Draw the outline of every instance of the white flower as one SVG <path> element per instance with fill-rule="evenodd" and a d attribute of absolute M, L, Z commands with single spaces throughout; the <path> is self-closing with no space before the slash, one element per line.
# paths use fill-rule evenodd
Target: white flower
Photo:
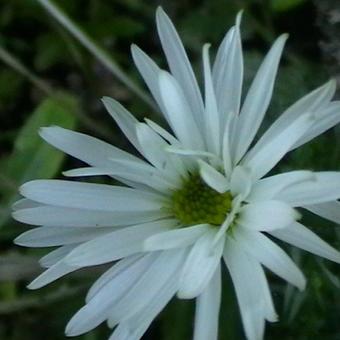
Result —
<path fill-rule="evenodd" d="M 42 227 L 25 232 L 16 239 L 17 244 L 30 247 L 61 246 L 41 259 L 42 266 L 49 268 L 28 286 L 34 290 L 80 268 L 119 260 L 93 284 L 86 298 L 86 304 L 69 322 L 65 333 L 72 336 L 87 332 L 106 320 L 110 327 L 116 327 L 110 339 L 139 339 L 156 316 L 174 295 L 184 299 L 197 298 L 194 340 L 216 340 L 221 294 L 221 265 L 226 264 L 234 285 L 247 339 L 263 339 L 265 321 L 276 321 L 277 317 L 263 266 L 302 290 L 305 286 L 305 276 L 284 251 L 272 241 L 269 235 L 335 262 L 340 262 L 340 253 L 296 220 L 301 216 L 294 208 L 300 207 L 335 222 L 340 222 L 340 172 L 291 171 L 263 178 L 288 153 L 340 122 L 340 102 L 330 102 L 335 90 L 335 82 L 331 81 L 301 99 L 282 114 L 257 142 L 253 142 L 269 104 L 280 58 L 287 35 L 282 35 L 276 40 L 259 69 L 242 104 L 243 61 L 239 28 L 240 16 L 222 42 L 211 71 L 207 44 L 203 48 L 204 82 L 204 100 L 181 42 L 169 18 L 160 8 L 157 12 L 158 31 L 171 73 L 162 70 L 136 46 L 131 47 L 134 60 L 174 134 L 168 132 L 152 121 L 140 123 L 114 99 L 104 98 L 104 105 L 129 140 L 145 159 L 141 159 L 94 138 L 57 127 L 42 128 L 41 135 L 47 142 L 90 165 L 85 168 L 66 171 L 67 176 L 107 175 L 121 182 L 124 186 L 117 186 L 58 180 L 38 180 L 26 183 L 20 188 L 24 198 L 15 204 L 14 218 L 22 222 Z"/>

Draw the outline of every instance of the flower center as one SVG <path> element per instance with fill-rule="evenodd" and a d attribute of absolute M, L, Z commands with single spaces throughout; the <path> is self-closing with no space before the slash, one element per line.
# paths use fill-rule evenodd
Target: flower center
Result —
<path fill-rule="evenodd" d="M 189 177 L 184 180 L 182 187 L 174 192 L 172 198 L 172 212 L 179 221 L 185 225 L 203 224 L 204 223 L 220 226 L 224 221 L 228 213 L 230 212 L 232 203 L 232 195 L 228 192 L 221 194 L 209 187 L 201 178 L 199 174 L 190 174 Z"/>

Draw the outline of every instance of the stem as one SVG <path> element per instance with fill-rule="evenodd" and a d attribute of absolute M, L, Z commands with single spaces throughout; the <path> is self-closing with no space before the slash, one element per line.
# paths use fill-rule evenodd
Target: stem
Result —
<path fill-rule="evenodd" d="M 143 100 L 147 104 L 155 110 L 155 105 L 151 98 L 133 82 L 129 78 L 119 66 L 113 58 L 103 49 L 77 25 L 59 8 L 50 0 L 36 0 L 57 20 L 86 48 L 118 79 L 133 92 Z"/>
<path fill-rule="evenodd" d="M 39 78 L 35 75 L 27 68 L 14 56 L 8 51 L 2 47 L 0 45 L 0 59 L 6 64 L 12 68 L 20 74 L 27 78 L 38 88 L 43 92 L 48 95 L 52 94 L 52 90 L 50 87 L 46 82 Z"/>

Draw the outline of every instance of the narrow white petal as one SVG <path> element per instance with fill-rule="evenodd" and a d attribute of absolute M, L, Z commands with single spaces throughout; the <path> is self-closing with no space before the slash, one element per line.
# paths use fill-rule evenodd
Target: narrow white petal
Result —
<path fill-rule="evenodd" d="M 169 18 L 162 9 L 159 7 L 156 14 L 156 19 L 158 32 L 171 72 L 179 83 L 189 103 L 191 111 L 195 114 L 194 118 L 199 127 L 203 127 L 203 102 L 197 82 L 183 45 L 178 35 L 174 26 Z"/>
<path fill-rule="evenodd" d="M 287 227 L 283 229 L 271 231 L 270 234 L 284 241 L 307 251 L 335 262 L 340 263 L 340 252 L 328 244 L 310 230 L 301 224 L 296 222 Z"/>
<path fill-rule="evenodd" d="M 109 326 L 112 327 L 122 321 L 128 319 L 140 311 L 143 311 L 144 307 L 148 305 L 152 300 L 156 298 L 158 294 L 175 273 L 179 271 L 182 265 L 184 259 L 184 255 L 187 253 L 186 249 L 178 249 L 174 250 L 163 251 L 138 280 L 133 287 L 130 288 L 126 295 L 115 304 L 109 313 Z"/>
<path fill-rule="evenodd" d="M 194 327 L 194 340 L 218 340 L 218 329 L 219 313 L 221 301 L 221 267 L 219 264 L 214 275 L 205 289 L 201 295 L 197 297 L 196 304 L 195 318 Z"/>
<path fill-rule="evenodd" d="M 168 165 L 169 167 L 169 159 L 164 151 L 164 150 L 168 145 L 164 140 L 149 127 L 144 123 L 136 124 L 135 128 L 139 142 L 142 148 L 142 153 L 148 161 L 152 164 L 157 168 L 163 168 Z"/>
<path fill-rule="evenodd" d="M 144 251 L 151 251 L 167 249 L 185 247 L 194 243 L 204 234 L 209 230 L 210 226 L 207 224 L 200 225 L 196 225 L 191 227 L 188 227 L 166 231 L 152 236 L 146 239 L 144 243 Z"/>
<path fill-rule="evenodd" d="M 55 264 L 45 271 L 31 282 L 27 287 L 27 288 L 32 289 L 38 289 L 54 281 L 67 274 L 77 270 L 79 269 L 79 267 L 67 265 L 62 261 L 60 261 Z"/>
<path fill-rule="evenodd" d="M 134 147 L 140 152 L 140 147 L 139 143 L 137 139 L 135 126 L 139 121 L 127 110 L 118 102 L 112 98 L 108 97 L 103 97 L 102 101 L 105 107 L 111 116 L 115 121 L 118 125 L 120 129 L 125 135 L 129 140 Z"/>
<path fill-rule="evenodd" d="M 191 156 L 206 157 L 210 159 L 215 162 L 216 161 L 218 160 L 218 157 L 214 154 L 210 152 L 202 150 L 198 150 L 194 149 L 183 148 L 171 146 L 170 146 L 166 148 L 166 151 L 169 152 L 185 156 Z"/>
<path fill-rule="evenodd" d="M 87 167 L 81 167 L 83 168 L 78 168 L 65 171 L 63 171 L 63 175 L 69 177 L 79 177 L 92 176 L 111 175 L 113 174 L 114 170 L 113 170 L 109 168 Z"/>
<path fill-rule="evenodd" d="M 32 208 L 39 207 L 42 205 L 40 203 L 33 201 L 30 200 L 25 198 L 21 198 L 23 199 L 20 199 L 13 204 L 12 207 L 13 212 L 15 212 L 22 209 L 28 209 Z"/>
<path fill-rule="evenodd" d="M 133 265 L 142 258 L 143 254 L 137 254 L 127 257 L 126 257 L 116 263 L 109 269 L 102 274 L 94 283 L 90 288 L 87 293 L 86 298 L 86 303 L 88 303 L 100 292 L 105 288 L 105 286 L 111 282 L 118 276 Z"/>
<path fill-rule="evenodd" d="M 258 71 L 253 81 L 243 104 L 237 124 L 237 128 L 233 136 L 233 146 L 235 150 L 234 157 L 236 164 L 242 157 L 251 143 L 256 134 L 266 112 L 270 102 L 279 63 L 284 45 L 289 35 L 284 34 L 277 39 L 268 53 Z"/>
<path fill-rule="evenodd" d="M 340 122 L 340 101 L 330 103 L 327 108 L 320 109 L 320 111 L 315 113 L 317 117 L 316 121 L 310 129 L 293 145 L 291 149 L 294 149 L 306 143 L 328 130 L 336 125 Z"/>
<path fill-rule="evenodd" d="M 41 203 L 65 207 L 83 209 L 110 211 L 148 211 L 159 210 L 162 206 L 162 197 L 156 194 L 144 192 L 130 188 L 99 184 L 66 181 L 60 180 L 35 180 L 26 183 L 20 187 L 20 191 L 23 196 Z"/>
<path fill-rule="evenodd" d="M 213 76 L 219 112 L 221 116 L 221 121 L 222 127 L 226 125 L 226 118 L 232 111 L 235 115 L 239 113 L 241 100 L 243 77 L 243 60 L 242 47 L 240 33 L 240 15 L 238 15 L 236 26 L 229 30 L 217 52 L 215 63 L 213 69 Z"/>
<path fill-rule="evenodd" d="M 136 45 L 132 44 L 131 49 L 132 56 L 135 64 L 143 78 L 153 96 L 157 102 L 162 112 L 164 112 L 164 107 L 161 99 L 160 94 L 158 83 L 158 75 L 161 69 L 157 65 L 153 60 Z"/>
<path fill-rule="evenodd" d="M 267 321 L 272 322 L 277 322 L 278 320 L 278 316 L 276 311 L 275 308 L 270 290 L 269 284 L 262 266 L 259 262 L 255 261 L 253 265 L 259 267 L 256 269 L 258 273 L 258 279 L 259 284 L 262 289 L 262 294 L 264 302 L 265 300 L 264 312 L 264 316 Z"/>
<path fill-rule="evenodd" d="M 227 242 L 224 253 L 224 259 L 227 264 L 230 263 L 232 267 L 234 262 L 238 263 L 240 267 L 239 270 L 242 271 L 241 278 L 243 275 L 243 280 L 249 280 L 250 287 L 246 287 L 243 289 L 250 289 L 249 293 L 254 295 L 253 297 L 249 296 L 249 299 L 255 299 L 251 308 L 257 308 L 260 313 L 262 308 L 262 317 L 271 322 L 275 322 L 279 319 L 275 309 L 268 282 L 266 278 L 264 270 L 261 264 L 256 260 L 254 258 L 243 252 L 242 247 L 237 244 L 234 239 L 228 239 Z M 239 295 L 246 293 L 242 291 L 242 283 L 241 285 Z M 229 254 L 229 259 L 225 258 L 226 254 Z M 237 292 L 238 287 L 234 286 Z M 234 275 L 232 271 L 230 275 Z M 247 281 L 243 284 L 247 285 Z M 245 304 L 244 308 L 248 308 Z M 238 275 L 236 272 L 237 277 L 234 279 L 237 279 Z M 238 258 L 232 258 L 234 257 L 240 257 Z M 260 292 L 258 288 L 261 288 Z M 241 310 L 242 306 L 240 306 Z"/>
<path fill-rule="evenodd" d="M 177 184 L 177 180 L 176 173 L 172 173 L 171 176 L 157 169 L 150 164 L 147 163 L 143 164 L 137 164 L 133 162 L 126 160 L 112 160 L 112 173 L 113 177 L 118 178 L 124 178 L 123 184 L 127 179 L 132 181 L 154 189 L 163 193 L 169 191 L 169 188 L 174 188 Z"/>
<path fill-rule="evenodd" d="M 227 113 L 227 115 L 225 123 L 225 126 L 222 138 L 222 153 L 223 165 L 225 174 L 229 179 L 234 168 L 233 167 L 232 153 L 231 146 L 231 133 L 237 119 L 237 115 L 231 111 Z"/>
<path fill-rule="evenodd" d="M 196 150 L 203 150 L 203 145 L 202 139 L 197 125 L 193 117 L 193 114 L 181 88 L 174 78 L 168 73 L 162 70 L 159 74 L 159 83 L 161 95 L 167 114 L 169 124 L 184 147 Z"/>
<path fill-rule="evenodd" d="M 250 152 L 255 153 L 262 148 L 265 144 L 269 143 L 275 136 L 279 134 L 295 121 L 299 116 L 304 114 L 308 112 L 315 112 L 322 109 L 326 105 L 327 105 L 335 93 L 336 83 L 333 79 L 324 85 L 318 88 L 302 98 L 294 104 L 287 109 L 270 127 L 261 137 L 254 147 Z"/>
<path fill-rule="evenodd" d="M 256 202 L 245 205 L 241 208 L 237 222 L 238 223 L 251 230 L 266 231 L 282 228 L 294 222 L 301 216 L 297 211 L 284 202 L 272 200 Z"/>
<path fill-rule="evenodd" d="M 255 182 L 252 186 L 250 194 L 247 198 L 248 201 L 253 202 L 263 200 L 267 200 L 271 199 L 275 197 L 284 189 L 302 182 L 310 181 L 314 181 L 316 178 L 313 172 L 304 170 L 298 170 L 275 175 L 261 179 Z"/>
<path fill-rule="evenodd" d="M 83 244 L 70 253 L 64 260 L 67 263 L 71 265 L 86 266 L 96 265 L 117 260 L 121 258 L 135 254 L 139 252 L 143 251 L 143 244 L 146 239 L 154 234 L 167 230 L 176 225 L 176 220 L 162 220 L 160 221 L 152 222 L 130 227 L 123 228 L 92 240 Z"/>
<path fill-rule="evenodd" d="M 63 207 L 49 206 L 39 206 L 34 208 L 23 209 L 16 211 L 12 214 L 13 218 L 20 222 L 35 225 L 49 227 L 109 227 L 129 225 L 140 223 L 148 222 L 169 216 L 169 213 L 164 211 L 148 211 L 112 212 L 91 210 L 75 209 Z"/>
<path fill-rule="evenodd" d="M 284 188 L 283 190 L 276 194 L 275 198 L 286 202 L 293 206 L 304 206 L 314 204 L 322 203 L 332 201 L 340 198 L 340 172 L 314 172 L 314 180 L 298 183 L 295 185 Z"/>
<path fill-rule="evenodd" d="M 183 170 L 184 164 L 178 156 L 167 153 L 165 150 L 165 148 L 170 145 L 162 139 L 154 130 L 144 123 L 140 123 L 136 126 L 137 136 L 142 149 L 142 153 L 146 159 L 158 169 L 164 176 L 168 177 L 177 184 L 179 184 L 179 178 Z"/>
<path fill-rule="evenodd" d="M 20 235 L 14 240 L 15 244 L 27 247 L 47 247 L 63 245 L 77 243 L 87 241 L 99 236 L 109 233 L 113 229 L 107 228 L 89 228 L 67 227 L 41 227 L 39 228 L 35 228 L 25 232 Z"/>
<path fill-rule="evenodd" d="M 318 215 L 335 223 L 340 224 L 340 202 L 338 201 L 330 201 L 332 202 L 328 202 L 317 204 L 309 205 L 302 207 Z"/>
<path fill-rule="evenodd" d="M 40 265 L 45 268 L 48 268 L 54 265 L 61 260 L 71 251 L 80 244 L 72 244 L 68 245 L 62 246 L 50 252 L 39 260 Z"/>
<path fill-rule="evenodd" d="M 242 166 L 238 166 L 234 168 L 234 169 L 231 176 L 231 181 L 230 186 L 231 192 L 234 196 L 241 195 L 242 199 L 246 199 L 250 192 L 252 186 L 250 170 Z"/>
<path fill-rule="evenodd" d="M 209 151 L 219 155 L 221 151 L 220 139 L 221 135 L 221 127 L 220 116 L 218 110 L 212 78 L 211 71 L 209 53 L 210 44 L 205 44 L 203 48 L 203 66 L 204 72 L 205 94 L 205 129 L 206 127 L 205 135 L 206 143 Z"/>
<path fill-rule="evenodd" d="M 177 273 L 173 273 L 173 274 L 160 291 L 157 292 L 155 296 L 143 309 L 136 313 L 129 319 L 121 322 L 117 327 L 112 335 L 108 340 L 139 340 L 143 335 L 151 323 L 170 300 L 175 293 L 178 287 L 178 277 Z"/>
<path fill-rule="evenodd" d="M 94 328 L 107 319 L 110 308 L 126 294 L 144 272 L 155 260 L 158 255 L 159 254 L 155 253 L 153 254 L 149 254 L 131 263 L 120 270 L 115 273 L 115 277 L 99 290 L 97 294 L 90 300 L 88 304 L 81 308 L 72 318 L 66 326 L 66 331 L 67 336 L 76 336 L 84 333 Z"/>
<path fill-rule="evenodd" d="M 222 193 L 226 192 L 230 187 L 230 184 L 228 180 L 222 174 L 209 164 L 199 159 L 200 174 L 202 178 L 206 183 L 208 185 L 217 192 Z"/>
<path fill-rule="evenodd" d="M 289 150 L 294 143 L 315 123 L 315 117 L 308 113 L 298 118 L 289 126 L 274 138 L 256 153 L 250 153 L 250 155 L 246 155 L 242 163 L 244 165 L 250 168 L 253 178 L 258 179 L 260 178 L 270 171 Z"/>
<path fill-rule="evenodd" d="M 107 175 L 115 178 L 121 182 L 129 185 L 128 180 L 137 183 L 129 186 L 139 189 L 136 185 L 145 185 L 163 193 L 168 191 L 171 188 L 175 187 L 173 183 L 175 178 L 176 172 L 172 172 L 173 182 L 163 176 L 158 170 L 151 166 L 147 166 L 136 164 L 135 162 L 125 161 L 116 161 L 112 160 L 112 168 L 105 168 L 89 167 L 73 169 L 63 172 L 63 176 L 73 177 L 96 176 L 103 175 Z M 150 182 L 150 176 L 152 179 Z"/>
<path fill-rule="evenodd" d="M 171 145 L 179 146 L 180 144 L 178 140 L 170 133 L 166 130 L 156 123 L 149 119 L 145 118 L 145 122 L 158 134 Z M 157 79 L 158 81 L 158 76 Z"/>
<path fill-rule="evenodd" d="M 265 313 L 264 313 L 266 306 L 266 299 L 263 298 L 263 288 L 261 284 L 263 279 L 261 272 L 262 269 L 258 262 L 246 254 L 238 244 L 232 238 L 228 238 L 224 251 L 223 257 L 231 276 L 236 294 L 239 307 L 246 336 L 248 340 L 262 340 L 264 335 Z"/>
<path fill-rule="evenodd" d="M 303 274 L 297 266 L 283 250 L 263 234 L 256 231 L 251 231 L 240 227 L 235 230 L 233 235 L 238 242 L 249 254 L 277 275 L 301 290 L 305 289 L 306 281 Z"/>
<path fill-rule="evenodd" d="M 193 298 L 201 294 L 213 275 L 220 261 L 222 255 L 225 238 L 221 238 L 214 247 L 212 245 L 217 231 L 211 229 L 202 236 L 193 246 L 186 260 L 181 273 L 179 284 L 179 289 L 177 295 L 179 298 L 188 299 Z"/>
<path fill-rule="evenodd" d="M 110 158 L 121 159 L 134 160 L 137 162 L 142 162 L 138 158 L 134 156 L 100 140 L 81 133 L 76 132 L 59 127 L 53 126 L 55 127 L 45 127 L 40 130 L 40 136 L 50 144 L 64 152 L 91 165 L 101 167 L 110 167 Z"/>

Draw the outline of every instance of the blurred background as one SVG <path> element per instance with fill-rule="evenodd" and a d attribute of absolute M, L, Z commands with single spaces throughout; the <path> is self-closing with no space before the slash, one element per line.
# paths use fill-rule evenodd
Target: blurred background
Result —
<path fill-rule="evenodd" d="M 41 271 L 37 261 L 48 249 L 27 249 L 14 246 L 12 240 L 28 228 L 10 219 L 11 205 L 17 198 L 18 186 L 27 180 L 41 178 L 61 178 L 61 170 L 80 166 L 76 160 L 66 157 L 43 142 L 37 133 L 40 126 L 58 125 L 87 133 L 134 152 L 101 105 L 100 98 L 105 95 L 119 100 L 140 119 L 147 117 L 162 122 L 130 58 L 130 43 L 136 43 L 162 66 L 166 66 L 156 33 L 154 16 L 157 5 L 162 5 L 175 22 L 199 77 L 201 73 L 201 48 L 203 43 L 211 41 L 213 54 L 227 30 L 234 22 L 236 13 L 243 8 L 242 34 L 245 53 L 245 90 L 248 86 L 264 54 L 277 36 L 286 31 L 290 36 L 282 61 L 274 96 L 264 127 L 271 123 L 285 108 L 304 94 L 325 82 L 331 77 L 340 78 L 340 2 L 332 0 L 192 0 L 171 1 L 111 0 L 54 0 L 67 19 L 66 25 L 59 22 L 36 0 L 0 0 L 0 340 L 64 340 L 64 328 L 69 318 L 83 305 L 86 290 L 105 268 L 100 267 L 70 275 L 38 291 L 29 291 L 24 287 Z M 309 339 L 340 340 L 340 267 L 283 245 L 301 267 L 309 280 L 306 292 L 300 293 L 280 280 L 268 273 L 274 299 L 281 322 L 267 325 L 266 339 Z M 278 171 L 300 168 L 318 170 L 340 170 L 340 130 L 336 128 L 287 156 Z M 158 318 L 143 338 L 163 340 L 191 340 L 194 305 L 192 301 L 173 300 Z M 244 338 L 233 288 L 225 272 L 223 284 L 223 299 L 220 322 L 220 339 L 236 340 Z M 340 248 L 340 236 L 339 227 L 304 212 L 304 222 L 335 247 Z M 74 339 L 99 340 L 107 338 L 109 331 L 104 324 L 92 332 Z M 94 178 L 96 182 L 108 181 L 102 178 Z"/>

